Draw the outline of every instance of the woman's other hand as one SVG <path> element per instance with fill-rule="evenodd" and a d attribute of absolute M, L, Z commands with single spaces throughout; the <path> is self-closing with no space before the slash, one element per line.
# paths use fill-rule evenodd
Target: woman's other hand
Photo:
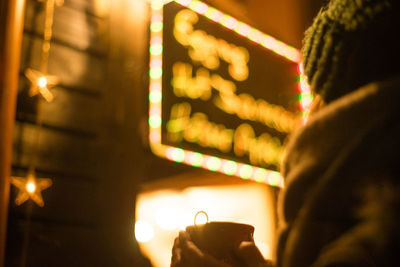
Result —
<path fill-rule="evenodd" d="M 204 251 L 202 251 L 191 241 L 190 236 L 186 231 L 181 231 L 175 240 L 172 250 L 171 267 L 232 267 L 232 266 L 218 260 Z M 254 242 L 249 242 L 241 242 L 234 252 L 243 265 L 243 267 L 269 267 L 274 265 L 269 261 L 265 260 L 263 256 Z"/>
<path fill-rule="evenodd" d="M 235 251 L 235 253 L 237 257 L 243 264 L 243 266 L 250 267 L 271 267 L 273 266 L 272 261 L 265 260 L 262 254 L 254 242 L 250 241 L 242 241 Z"/>

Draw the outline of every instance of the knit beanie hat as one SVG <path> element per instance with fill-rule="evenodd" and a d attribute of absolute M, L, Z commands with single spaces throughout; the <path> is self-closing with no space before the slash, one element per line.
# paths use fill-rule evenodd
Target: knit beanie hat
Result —
<path fill-rule="evenodd" d="M 316 93 L 320 94 L 325 102 L 330 102 L 370 82 L 382 80 L 399 73 L 400 66 L 400 16 L 398 0 L 331 0 L 317 15 L 311 27 L 306 31 L 302 50 L 305 73 L 311 86 Z"/>

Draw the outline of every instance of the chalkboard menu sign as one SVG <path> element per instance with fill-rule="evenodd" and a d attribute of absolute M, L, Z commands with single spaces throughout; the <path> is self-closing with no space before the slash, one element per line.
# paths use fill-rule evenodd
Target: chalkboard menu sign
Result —
<path fill-rule="evenodd" d="M 284 154 L 286 136 L 303 122 L 312 99 L 309 87 L 304 79 L 299 51 L 200 1 L 184 0 L 165 2 L 161 1 L 152 1 L 151 32 L 150 44 L 149 137 L 152 150 L 155 154 L 177 162 L 254 180 L 277 186 L 283 186 L 283 181 L 279 173 L 279 165 Z"/>

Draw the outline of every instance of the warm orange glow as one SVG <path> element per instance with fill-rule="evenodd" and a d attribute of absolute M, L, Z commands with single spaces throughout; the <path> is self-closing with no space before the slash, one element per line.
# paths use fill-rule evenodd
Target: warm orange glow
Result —
<path fill-rule="evenodd" d="M 41 192 L 46 189 L 52 185 L 52 180 L 48 178 L 36 178 L 35 174 L 32 172 L 25 177 L 11 177 L 10 182 L 12 184 L 18 189 L 18 193 L 15 200 L 16 205 L 20 205 L 27 201 L 28 199 L 32 199 L 35 203 L 41 207 L 43 207 L 44 203 Z"/>
<path fill-rule="evenodd" d="M 154 231 L 150 224 L 148 222 L 138 220 L 135 224 L 135 236 L 137 241 L 140 242 L 146 242 L 150 241 L 153 237 L 154 235 Z"/>
<path fill-rule="evenodd" d="M 56 85 L 58 82 L 58 78 L 54 76 L 50 75 L 44 75 L 42 72 L 32 69 L 29 68 L 25 70 L 25 74 L 31 83 L 29 94 L 30 96 L 34 96 L 38 94 L 40 94 L 47 102 L 51 102 L 54 98 L 53 94 L 51 93 L 49 89 Z"/>
<path fill-rule="evenodd" d="M 275 204 L 273 194 L 268 185 L 260 183 L 248 182 L 231 177 L 228 183 L 223 183 L 219 175 L 214 173 L 217 176 L 207 177 L 216 184 L 211 184 L 174 189 L 174 186 L 181 185 L 189 178 L 184 176 L 181 181 L 176 180 L 169 182 L 169 186 L 157 187 L 140 192 L 137 196 L 136 205 L 136 220 L 135 235 L 143 254 L 147 256 L 155 267 L 166 267 L 170 265 L 171 251 L 174 240 L 178 233 L 189 225 L 206 223 L 208 221 L 231 221 L 253 225 L 255 229 L 254 239 L 266 258 L 272 258 L 273 254 L 272 249 L 275 237 Z M 189 177 L 192 182 L 197 179 L 203 181 L 208 178 L 203 176 L 199 178 Z M 246 176 L 247 168 L 242 166 L 241 171 Z M 203 213 L 197 213 L 204 210 L 209 218 Z"/>

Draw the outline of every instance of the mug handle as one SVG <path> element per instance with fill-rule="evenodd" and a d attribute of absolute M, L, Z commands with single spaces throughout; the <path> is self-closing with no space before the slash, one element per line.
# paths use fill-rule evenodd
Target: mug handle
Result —
<path fill-rule="evenodd" d="M 205 211 L 201 210 L 202 211 L 199 211 L 195 214 L 194 219 L 194 225 L 197 226 L 197 218 L 199 214 L 204 214 L 206 217 L 206 223 L 208 223 L 209 219 L 208 215 Z"/>

